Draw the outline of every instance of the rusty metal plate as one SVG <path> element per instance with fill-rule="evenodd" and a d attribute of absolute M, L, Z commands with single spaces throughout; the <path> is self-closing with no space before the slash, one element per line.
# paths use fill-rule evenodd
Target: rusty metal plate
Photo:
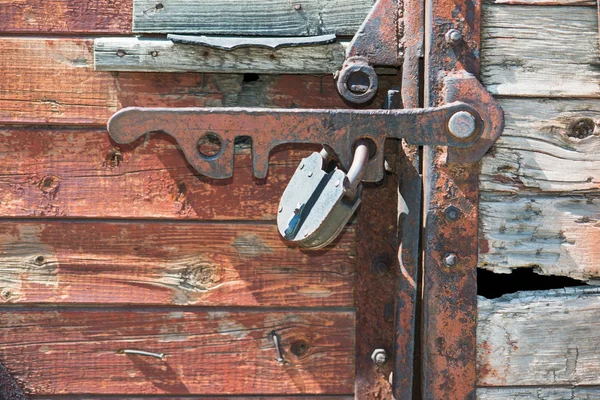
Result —
<path fill-rule="evenodd" d="M 490 95 L 478 96 L 482 103 L 491 105 L 493 109 L 486 117 L 485 127 L 491 129 L 492 136 L 483 133 L 480 148 L 474 147 L 473 152 L 466 153 L 443 147 L 428 147 L 424 149 L 424 192 L 423 283 L 422 397 L 426 399 L 474 399 L 476 378 L 476 332 L 477 298 L 476 273 L 478 250 L 478 164 L 468 164 L 478 161 L 497 138 L 503 127 L 503 116 L 500 108 Z M 479 72 L 481 5 L 479 0 L 426 0 L 425 105 L 434 106 L 454 97 L 472 97 L 469 89 L 446 85 L 454 74 L 469 74 L 475 80 Z"/>

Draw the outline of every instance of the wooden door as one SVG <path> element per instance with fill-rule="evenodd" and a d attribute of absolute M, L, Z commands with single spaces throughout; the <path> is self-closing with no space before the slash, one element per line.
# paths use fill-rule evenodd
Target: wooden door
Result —
<path fill-rule="evenodd" d="M 390 362 L 378 367 L 369 358 L 376 347 L 391 351 L 398 268 L 396 230 L 398 168 L 381 183 L 367 188 L 360 212 L 333 245 L 319 252 L 292 250 L 280 241 L 274 221 L 279 197 L 301 158 L 313 149 L 285 147 L 272 154 L 268 179 L 252 179 L 249 146 L 237 144 L 234 177 L 222 182 L 199 176 L 187 164 L 173 140 L 158 134 L 127 147 L 111 142 L 104 126 L 112 113 L 125 106 L 239 106 L 344 108 L 331 77 L 344 56 L 339 46 L 315 47 L 308 54 L 292 53 L 279 60 L 268 53 L 248 56 L 249 62 L 268 66 L 264 72 L 242 71 L 222 60 L 231 73 L 165 71 L 150 52 L 139 59 L 155 72 L 111 72 L 94 70 L 94 37 L 132 37 L 134 32 L 162 32 L 201 21 L 216 34 L 315 34 L 332 30 L 342 37 L 352 36 L 372 5 L 370 0 L 311 2 L 252 2 L 252 11 L 236 12 L 237 2 L 200 3 L 139 0 L 0 0 L 0 72 L 0 121 L 1 125 L 0 234 L 0 360 L 34 399 L 170 398 L 324 398 L 389 399 Z M 541 275 L 569 277 L 582 284 L 598 280 L 597 254 L 599 209 L 597 203 L 600 162 L 597 154 L 599 113 L 598 18 L 594 1 L 497 1 L 484 3 L 481 81 L 501 102 L 506 114 L 505 134 L 481 163 L 479 267 L 499 274 L 532 267 Z M 484 399 L 599 398 L 597 334 L 600 292 L 593 287 L 561 289 L 525 291 L 493 298 L 483 291 L 479 300 L 478 341 L 478 397 Z M 373 107 L 380 108 L 386 91 L 399 85 L 398 71 L 386 71 Z M 166 354 L 163 359 L 121 353 L 126 348 Z M 285 363 L 278 362 L 272 332 L 280 337 Z M 293 71 L 285 59 L 304 60 L 302 71 Z M 393 151 L 388 158 L 405 166 L 406 160 Z"/>

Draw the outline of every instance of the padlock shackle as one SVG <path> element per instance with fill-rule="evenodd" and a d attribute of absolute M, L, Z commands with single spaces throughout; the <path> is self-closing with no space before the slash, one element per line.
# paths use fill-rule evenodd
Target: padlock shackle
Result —
<path fill-rule="evenodd" d="M 362 179 L 366 171 L 369 158 L 369 144 L 368 140 L 363 138 L 357 140 L 352 163 L 344 180 L 344 187 L 346 191 L 346 196 L 353 198 L 356 194 L 356 190 Z"/>

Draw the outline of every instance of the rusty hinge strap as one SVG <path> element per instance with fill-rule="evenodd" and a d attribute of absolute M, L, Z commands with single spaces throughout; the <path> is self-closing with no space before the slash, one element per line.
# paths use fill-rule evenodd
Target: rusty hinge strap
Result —
<path fill-rule="evenodd" d="M 455 162 L 466 155 L 448 148 L 426 147 L 424 151 L 424 200 L 423 204 L 424 232 L 422 245 L 424 251 L 423 266 L 422 385 L 422 397 L 426 399 L 474 399 L 476 378 L 476 331 L 477 297 L 476 272 L 478 249 L 478 164 L 463 164 L 459 168 Z M 440 78 L 462 69 L 478 77 L 479 65 L 481 10 L 480 0 L 425 0 L 425 106 L 443 103 L 448 94 L 443 92 L 443 83 Z M 502 113 L 493 116 L 488 123 L 502 127 Z M 481 101 L 493 101 L 489 95 Z"/>

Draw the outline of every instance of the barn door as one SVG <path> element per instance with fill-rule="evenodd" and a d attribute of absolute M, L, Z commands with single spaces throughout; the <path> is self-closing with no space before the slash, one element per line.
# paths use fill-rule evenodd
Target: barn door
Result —
<path fill-rule="evenodd" d="M 479 0 L 380 1 L 372 14 L 373 1 L 273 2 L 142 0 L 103 3 L 99 8 L 86 0 L 49 10 L 47 2 L 39 2 L 44 18 L 33 8 L 0 39 L 6 55 L 0 65 L 22 95 L 22 106 L 11 108 L 0 144 L 11 157 L 0 158 L 10 181 L 2 185 L 0 233 L 4 273 L 0 297 L 5 304 L 0 315 L 0 360 L 30 395 L 47 396 L 178 398 L 221 396 L 239 400 L 258 397 L 308 399 L 350 398 L 367 399 L 465 399 L 474 397 L 475 355 L 478 171 L 477 162 L 502 130 L 499 107 L 478 82 L 480 9 Z M 160 113 L 208 113 L 226 115 L 222 122 L 257 127 L 255 115 L 288 116 L 355 113 L 346 119 L 398 117 L 386 127 L 400 131 L 395 139 L 382 140 L 377 157 L 383 178 L 363 185 L 360 209 L 331 244 L 320 250 L 295 249 L 282 240 L 276 224 L 281 194 L 305 157 L 322 149 L 296 139 L 274 145 L 261 175 L 256 173 L 259 136 L 238 138 L 228 147 L 211 148 L 215 141 L 193 141 L 191 149 L 207 152 L 205 162 L 227 153 L 233 162 L 230 176 L 221 176 L 226 167 L 207 172 L 187 154 L 190 144 L 169 133 L 171 126 L 190 136 L 194 124 L 147 125 L 141 134 L 122 141 L 104 127 L 114 113 L 132 106 L 134 112 L 160 106 Z M 370 102 L 355 108 L 341 98 L 333 74 L 344 67 L 349 56 L 339 39 L 354 35 L 368 19 L 394 23 L 370 32 L 390 33 L 391 65 L 374 65 L 379 85 Z M 215 36 L 297 38 L 293 45 L 230 46 L 177 42 L 166 33 Z M 466 137 L 457 137 L 442 114 L 449 116 L 469 110 L 480 118 Z M 363 35 L 364 47 L 380 50 L 379 41 Z M 135 130 L 150 120 L 145 117 L 124 126 Z M 420 116 L 439 115 L 429 125 Z"/>

